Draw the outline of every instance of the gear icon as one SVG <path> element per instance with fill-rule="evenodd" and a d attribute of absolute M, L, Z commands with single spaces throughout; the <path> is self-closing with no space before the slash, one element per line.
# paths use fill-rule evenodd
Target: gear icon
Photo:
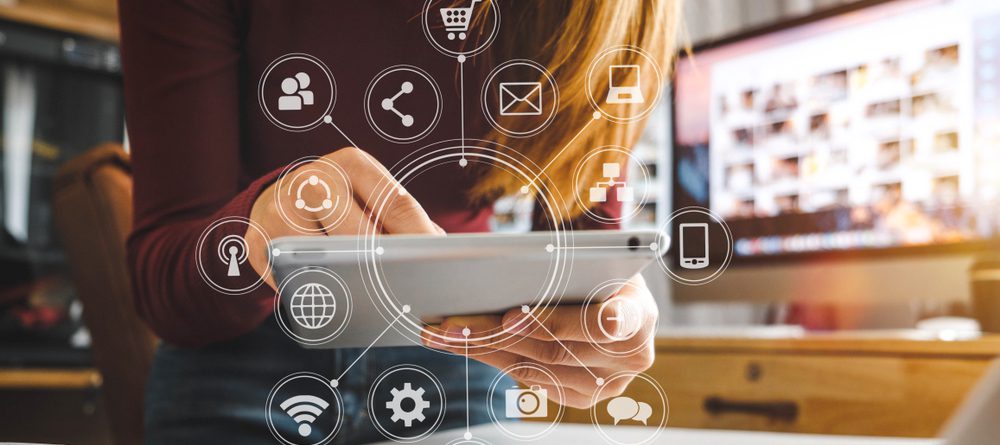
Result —
<path fill-rule="evenodd" d="M 415 391 L 409 382 L 404 384 L 402 389 L 392 388 L 391 393 L 394 398 L 386 403 L 386 407 L 394 411 L 391 420 L 394 422 L 402 421 L 406 427 L 411 427 L 414 420 L 421 422 L 425 420 L 423 410 L 430 407 L 430 402 L 423 399 L 424 389 L 418 387 Z M 414 407 L 410 410 L 405 410 L 402 406 L 402 402 L 407 399 L 412 400 Z"/>

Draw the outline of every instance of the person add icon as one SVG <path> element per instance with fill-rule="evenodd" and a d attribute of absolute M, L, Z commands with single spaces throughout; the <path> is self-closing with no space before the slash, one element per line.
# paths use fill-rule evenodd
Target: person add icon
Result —
<path fill-rule="evenodd" d="M 305 106 L 314 104 L 314 96 L 313 92 L 307 89 L 311 81 L 310 77 L 305 72 L 299 72 L 295 76 L 286 78 L 281 82 L 281 88 L 284 95 L 279 98 L 278 105 L 278 109 L 282 111 L 293 111 L 300 110 Z"/>

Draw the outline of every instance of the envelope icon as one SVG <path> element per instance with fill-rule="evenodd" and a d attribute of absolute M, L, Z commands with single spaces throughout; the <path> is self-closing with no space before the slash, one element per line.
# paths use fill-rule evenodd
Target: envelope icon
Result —
<path fill-rule="evenodd" d="M 540 82 L 501 82 L 499 85 L 499 95 L 500 115 L 507 116 L 537 116 L 542 114 L 543 106 L 543 101 L 542 86 Z"/>

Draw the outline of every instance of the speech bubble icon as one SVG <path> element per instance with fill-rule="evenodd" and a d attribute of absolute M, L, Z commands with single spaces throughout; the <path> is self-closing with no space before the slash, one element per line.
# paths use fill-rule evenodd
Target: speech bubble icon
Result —
<path fill-rule="evenodd" d="M 653 412 L 652 407 L 648 404 L 644 402 L 638 402 L 638 409 L 636 414 L 632 417 L 632 421 L 633 420 L 641 421 L 643 425 L 647 425 L 647 420 L 652 416 Z"/>
<path fill-rule="evenodd" d="M 640 413 L 640 404 L 629 397 L 624 396 L 620 396 L 614 398 L 608 402 L 607 409 L 608 414 L 613 418 L 615 426 L 622 420 L 627 420 L 632 419 Z"/>

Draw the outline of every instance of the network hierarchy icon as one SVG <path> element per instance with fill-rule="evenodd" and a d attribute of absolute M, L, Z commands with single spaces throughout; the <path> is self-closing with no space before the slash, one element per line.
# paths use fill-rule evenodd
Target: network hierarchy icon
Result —
<path fill-rule="evenodd" d="M 273 207 L 289 230 L 280 234 L 323 235 L 359 218 L 349 198 L 364 193 L 365 209 L 375 219 L 406 193 L 406 185 L 435 168 L 499 167 L 522 184 L 520 194 L 540 202 L 550 235 L 544 250 L 552 254 L 551 266 L 534 305 L 523 305 L 522 325 L 513 330 L 444 332 L 431 328 L 395 295 L 380 266 L 382 230 L 369 224 L 358 234 L 358 265 L 368 278 L 365 291 L 387 323 L 360 355 L 364 355 L 390 330 L 411 333 L 438 352 L 465 348 L 466 428 L 451 444 L 489 445 L 485 439 L 473 436 L 469 419 L 469 357 L 496 350 L 489 347 L 508 343 L 523 326 L 544 327 L 545 308 L 555 304 L 573 263 L 572 222 L 546 172 L 553 162 L 541 166 L 512 148 L 494 142 L 465 137 L 466 90 L 473 88 L 464 73 L 467 61 L 483 53 L 496 39 L 502 22 L 498 1 L 473 0 L 459 6 L 426 0 L 419 22 L 427 42 L 445 58 L 454 59 L 459 81 L 458 98 L 461 133 L 454 138 L 426 143 L 386 170 L 386 180 L 359 191 L 350 179 L 357 162 L 378 163 L 362 154 L 345 163 L 332 156 L 306 156 L 284 167 L 273 186 Z M 276 58 L 260 73 L 257 98 L 262 115 L 273 125 L 292 133 L 328 128 L 357 148 L 332 115 L 338 103 L 338 85 L 334 74 L 347 67 L 332 66 L 310 54 L 292 52 Z M 274 318 L 291 340 L 307 348 L 320 348 L 347 331 L 360 297 L 334 269 L 307 267 L 285 273 L 275 286 Z M 323 445 L 333 441 L 346 424 L 341 386 L 350 371 L 363 372 L 359 357 L 334 376 L 298 371 L 275 383 L 265 403 L 265 422 L 278 443 L 293 445 Z M 371 130 L 388 143 L 411 147 L 431 134 L 441 121 L 445 105 L 443 90 L 430 72 L 418 66 L 403 64 L 384 67 L 366 86 L 361 106 Z M 528 140 L 546 130 L 557 116 L 562 95 L 554 77 L 543 64 L 525 58 L 498 62 L 479 86 L 480 110 L 489 126 L 514 140 Z M 578 124 L 577 137 L 598 121 L 627 125 L 649 115 L 657 104 L 665 80 L 657 61 L 639 47 L 618 45 L 599 52 L 585 74 L 588 86 L 572 93 L 585 94 L 593 109 L 592 117 Z M 390 441 L 416 443 L 435 433 L 444 421 L 447 401 L 443 384 L 429 369 L 415 364 L 401 364 L 381 371 L 371 385 L 364 408 L 375 429 Z M 568 347 L 565 354 L 586 370 L 594 384 L 591 417 L 600 437 L 609 444 L 634 445 L 653 443 L 666 425 L 670 410 L 666 394 L 654 379 L 640 372 L 600 373 L 587 367 Z M 539 442 L 558 426 L 565 411 L 559 402 L 567 397 L 558 373 L 538 362 L 521 362 L 504 367 L 489 386 L 487 411 L 498 431 L 514 441 Z M 297 253 L 268 248 L 254 253 L 252 246 L 271 246 L 271 237 L 261 225 L 246 217 L 227 217 L 211 223 L 197 241 L 197 267 L 207 286 L 233 297 L 253 292 L 268 282 L 276 258 Z M 595 205 L 608 202 L 639 203 L 649 198 L 642 184 L 650 180 L 646 166 L 628 148 L 603 145 L 589 150 L 575 165 L 574 184 L 598 177 L 574 196 L 582 214 L 599 223 L 616 223 L 636 215 L 639 204 L 615 217 L 593 211 Z M 705 208 L 685 208 L 672 214 L 666 224 L 686 227 L 688 254 L 679 264 L 660 258 L 659 265 L 676 282 L 695 286 L 713 281 L 728 267 L 731 256 L 711 257 L 707 239 L 721 239 L 731 252 L 732 236 L 724 222 Z M 631 342 L 638 347 L 623 351 L 593 341 L 597 353 L 614 359 L 636 354 L 652 337 L 636 338 L 641 333 L 615 331 L 600 324 L 583 335 Z M 625 280 L 603 283 L 588 296 L 588 301 L 632 284 Z M 605 315 L 585 304 L 582 316 L 615 322 L 620 315 Z M 647 426 L 623 435 L 608 424 Z M 532 384 L 510 385 L 508 377 L 533 376 Z"/>

